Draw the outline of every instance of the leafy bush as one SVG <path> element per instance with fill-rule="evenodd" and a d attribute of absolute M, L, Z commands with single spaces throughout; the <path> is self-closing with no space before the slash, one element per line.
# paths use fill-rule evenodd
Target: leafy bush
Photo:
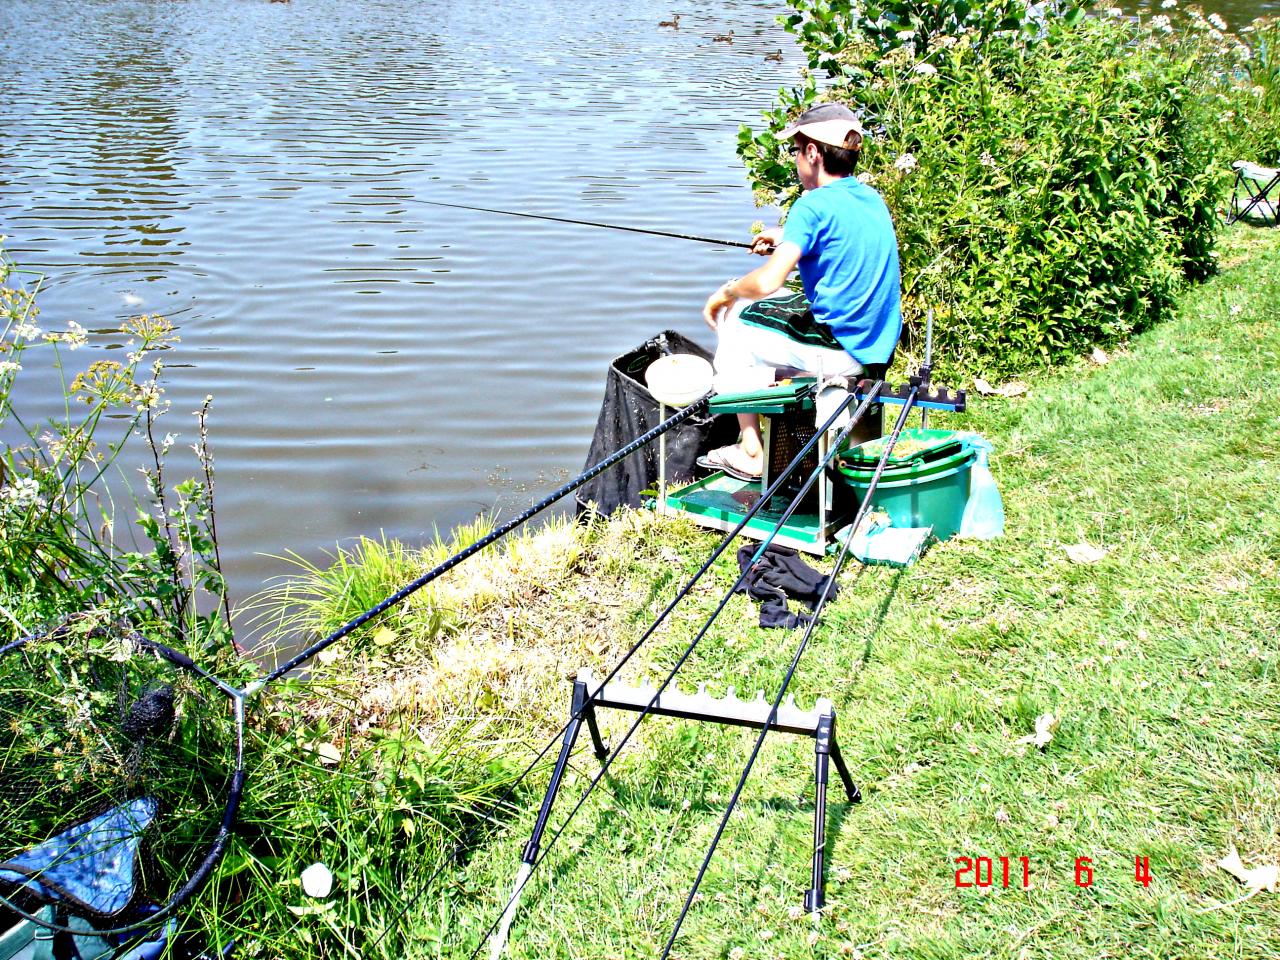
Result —
<path fill-rule="evenodd" d="M 1280 18 L 1262 18 L 1241 30 L 1241 39 L 1252 46 L 1251 55 L 1242 65 L 1243 77 L 1236 105 L 1236 116 L 1239 121 L 1239 157 L 1273 167 L 1280 166 Z"/>
<path fill-rule="evenodd" d="M 791 116 L 820 99 L 836 99 L 862 109 L 869 136 L 861 177 L 882 192 L 895 218 L 902 255 L 906 352 L 916 350 L 926 306 L 934 305 L 939 367 L 991 376 L 1074 357 L 1093 344 L 1115 342 L 1166 317 L 1181 280 L 1211 274 L 1219 208 L 1229 181 L 1224 149 L 1228 130 L 1217 120 L 1234 72 L 1240 44 L 1193 28 L 1174 32 L 1167 15 L 1145 23 L 1045 6 L 1028 9 L 1012 2 L 927 4 L 901 0 L 858 9 L 843 0 L 791 0 L 797 12 L 785 21 L 808 52 L 811 66 L 831 80 L 822 91 L 814 81 L 781 94 L 766 133 L 741 132 L 739 147 L 762 200 L 788 202 L 799 189 L 775 133 Z"/>

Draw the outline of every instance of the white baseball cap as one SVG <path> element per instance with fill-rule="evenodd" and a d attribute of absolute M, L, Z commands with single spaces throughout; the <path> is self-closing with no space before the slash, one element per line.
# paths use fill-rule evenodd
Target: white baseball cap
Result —
<path fill-rule="evenodd" d="M 807 110 L 781 132 L 780 139 L 789 139 L 800 133 L 815 141 L 845 149 L 854 149 L 860 145 L 862 128 L 857 116 L 847 107 L 838 103 L 823 103 Z M 849 143 L 851 135 L 857 133 L 855 142 Z"/>

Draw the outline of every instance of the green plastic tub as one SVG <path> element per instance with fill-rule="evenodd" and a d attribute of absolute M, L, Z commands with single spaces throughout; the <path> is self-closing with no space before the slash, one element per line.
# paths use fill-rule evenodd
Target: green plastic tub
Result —
<path fill-rule="evenodd" d="M 912 480 L 949 470 L 964 463 L 968 459 L 972 457 L 973 451 L 966 446 L 956 452 L 937 460 L 919 461 L 897 466 L 887 463 L 882 475 L 882 483 L 903 480 Z M 875 471 L 875 462 L 852 461 L 842 457 L 837 462 L 837 469 L 847 480 L 868 485 Z"/>
<path fill-rule="evenodd" d="M 945 458 L 945 462 L 921 463 L 914 469 L 885 471 L 872 496 L 873 508 L 885 510 L 893 527 L 921 527 L 932 526 L 934 535 L 940 540 L 946 540 L 958 533 L 969 496 L 972 465 L 977 458 L 977 451 L 966 448 L 961 453 Z M 873 471 L 862 472 L 843 468 L 839 471 L 861 501 L 865 498 Z"/>

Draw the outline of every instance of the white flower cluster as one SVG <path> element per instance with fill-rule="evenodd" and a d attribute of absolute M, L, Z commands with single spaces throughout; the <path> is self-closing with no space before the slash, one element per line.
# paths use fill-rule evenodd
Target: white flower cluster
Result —
<path fill-rule="evenodd" d="M 4 361 L 0 361 L 0 374 L 17 372 L 22 369 L 21 365 L 15 361 L 6 360 Z"/>
<path fill-rule="evenodd" d="M 87 343 L 87 332 L 83 326 L 71 320 L 68 325 L 68 329 L 64 332 L 52 332 L 44 334 L 43 339 L 47 342 L 61 342 L 70 350 L 75 350 Z"/>
<path fill-rule="evenodd" d="M 1178 0 L 1162 0 L 1161 7 L 1163 9 L 1172 9 L 1177 7 Z"/>
<path fill-rule="evenodd" d="M 135 404 L 135 408 L 139 413 L 149 408 L 153 409 L 159 406 L 163 389 L 153 382 L 149 382 L 139 385 Z"/>
<path fill-rule="evenodd" d="M 1150 22 L 1151 29 L 1168 34 L 1172 33 L 1172 26 L 1170 18 L 1165 15 L 1157 15 L 1152 18 Z"/>
<path fill-rule="evenodd" d="M 1211 25 L 1221 31 L 1227 30 L 1227 22 L 1216 12 L 1210 14 L 1207 19 Z"/>
<path fill-rule="evenodd" d="M 918 164 L 916 158 L 910 153 L 904 153 L 895 160 L 894 166 L 899 172 L 905 175 L 911 172 Z"/>
<path fill-rule="evenodd" d="M 22 511 L 34 506 L 43 506 L 44 502 L 40 495 L 39 483 L 32 477 L 18 478 L 15 482 L 0 489 L 0 508 L 5 512 L 13 512 Z"/>
<path fill-rule="evenodd" d="M 15 339 L 33 340 L 40 336 L 41 332 L 39 327 L 28 322 L 24 322 L 16 325 L 13 329 Z"/>
<path fill-rule="evenodd" d="M 914 68 L 914 72 L 926 76 L 932 76 L 937 74 L 937 68 L 931 64 L 926 62 L 919 62 Z"/>

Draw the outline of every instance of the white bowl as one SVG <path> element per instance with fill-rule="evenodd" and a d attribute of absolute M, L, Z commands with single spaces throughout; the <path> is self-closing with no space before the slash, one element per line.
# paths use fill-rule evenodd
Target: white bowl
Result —
<path fill-rule="evenodd" d="M 703 358 L 690 354 L 672 354 L 660 358 L 649 365 L 645 372 L 645 382 L 653 396 L 663 404 L 674 407 L 682 407 L 702 397 L 711 389 L 713 373 L 711 364 Z"/>

